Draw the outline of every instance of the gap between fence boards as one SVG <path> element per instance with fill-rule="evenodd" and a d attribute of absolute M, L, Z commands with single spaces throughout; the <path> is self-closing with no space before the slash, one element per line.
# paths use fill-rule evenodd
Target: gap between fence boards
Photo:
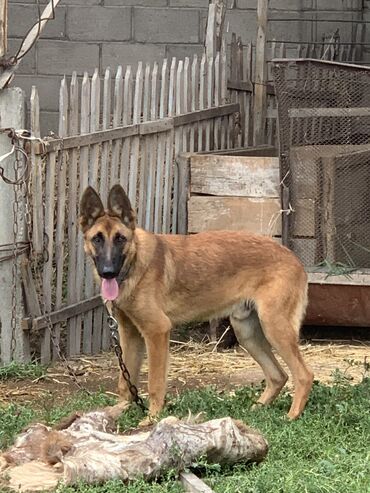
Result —
<path fill-rule="evenodd" d="M 63 139 L 52 139 L 42 143 L 36 142 L 32 143 L 35 154 L 43 154 L 51 152 L 55 152 L 62 149 L 65 150 L 77 147 L 95 144 L 111 140 L 140 135 L 146 135 L 156 133 L 166 132 L 174 128 L 205 120 L 224 116 L 239 112 L 240 108 L 239 102 L 202 110 L 199 110 L 159 120 L 155 120 L 132 125 L 105 130 L 82 135 L 67 137 Z"/>

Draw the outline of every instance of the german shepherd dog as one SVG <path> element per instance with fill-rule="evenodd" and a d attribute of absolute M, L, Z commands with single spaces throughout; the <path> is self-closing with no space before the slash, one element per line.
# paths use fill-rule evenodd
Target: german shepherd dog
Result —
<path fill-rule="evenodd" d="M 245 232 L 225 231 L 204 232 L 189 236 L 181 235 L 152 234 L 136 226 L 135 215 L 125 191 L 119 184 L 110 189 L 106 211 L 98 194 L 90 186 L 84 191 L 80 206 L 80 224 L 84 237 L 85 253 L 93 259 L 96 274 L 101 283 L 101 298 L 113 301 L 114 312 L 119 324 L 120 341 L 133 384 L 137 385 L 142 360 L 146 346 L 148 361 L 149 418 L 155 418 L 163 407 L 166 391 L 170 330 L 174 325 L 192 321 L 205 321 L 228 316 L 239 342 L 261 366 L 265 376 L 266 388 L 257 402 L 263 405 L 270 404 L 278 395 L 289 378 L 273 354 L 272 347 L 279 353 L 291 372 L 295 389 L 288 417 L 295 420 L 304 410 L 313 382 L 313 373 L 305 364 L 298 346 L 299 331 L 307 305 L 307 277 L 302 265 L 293 253 L 270 238 Z M 121 398 L 130 402 L 131 395 L 125 382 L 120 375 L 118 389 Z"/>

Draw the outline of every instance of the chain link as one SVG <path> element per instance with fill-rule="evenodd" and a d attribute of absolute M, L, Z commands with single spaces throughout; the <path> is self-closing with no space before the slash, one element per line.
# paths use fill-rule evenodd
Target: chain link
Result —
<path fill-rule="evenodd" d="M 128 369 L 123 359 L 123 354 L 118 335 L 118 323 L 112 312 L 108 308 L 107 302 L 104 302 L 105 306 L 108 316 L 107 321 L 110 331 L 113 348 L 118 360 L 119 366 L 123 377 L 132 396 L 134 401 L 144 412 L 147 408 L 141 396 L 139 395 L 137 387 L 132 383 L 130 374 Z"/>

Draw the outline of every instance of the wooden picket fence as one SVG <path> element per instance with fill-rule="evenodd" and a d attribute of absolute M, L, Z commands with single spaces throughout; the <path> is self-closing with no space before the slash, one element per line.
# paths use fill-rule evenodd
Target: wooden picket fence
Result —
<path fill-rule="evenodd" d="M 91 268 L 84 255 L 82 237 L 78 230 L 78 210 L 80 197 L 88 184 L 94 186 L 105 202 L 110 187 L 118 182 L 125 188 L 136 211 L 139 226 L 158 233 L 175 233 L 184 229 L 178 222 L 180 200 L 184 200 L 179 193 L 179 176 L 175 158 L 179 153 L 232 148 L 235 144 L 235 117 L 240 109 L 237 103 L 227 103 L 226 58 L 219 52 L 215 58 L 188 58 L 144 65 L 139 63 L 135 74 L 130 66 L 124 70 L 119 66 L 113 80 L 108 68 L 102 80 L 97 69 L 91 78 L 86 72 L 81 83 L 74 72 L 68 85 L 66 77 L 61 81 L 59 101 L 59 127 L 58 136 L 33 143 L 31 155 L 33 166 L 32 186 L 33 218 L 32 240 L 34 253 L 48 252 L 42 267 L 42 296 L 45 309 L 49 316 L 45 317 L 35 294 L 36 287 L 30 286 L 30 272 L 25 286 L 29 317 L 24 322 L 25 329 L 40 333 L 40 360 L 45 364 L 58 354 L 51 340 L 51 328 L 57 344 L 62 344 L 69 356 L 93 353 L 108 349 L 109 337 L 100 297 L 94 284 Z M 31 97 L 31 131 L 34 137 L 40 137 L 38 90 L 34 86 Z"/>

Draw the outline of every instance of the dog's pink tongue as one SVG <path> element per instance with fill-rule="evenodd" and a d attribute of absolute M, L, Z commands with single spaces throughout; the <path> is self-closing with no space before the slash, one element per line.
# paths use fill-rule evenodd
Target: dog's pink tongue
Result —
<path fill-rule="evenodd" d="M 119 287 L 116 279 L 114 278 L 112 279 L 102 279 L 101 290 L 101 294 L 103 298 L 103 299 L 111 301 L 115 300 L 118 296 L 119 292 Z"/>

